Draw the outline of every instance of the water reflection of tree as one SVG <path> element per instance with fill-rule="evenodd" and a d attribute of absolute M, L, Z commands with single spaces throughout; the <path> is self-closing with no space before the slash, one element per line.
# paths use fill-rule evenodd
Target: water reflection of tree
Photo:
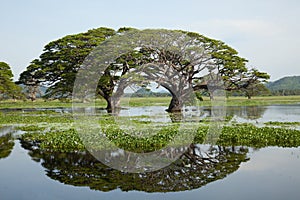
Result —
<path fill-rule="evenodd" d="M 255 120 L 261 118 L 267 109 L 267 107 L 263 106 L 233 106 L 227 108 L 227 116 L 236 116 L 244 119 Z"/>
<path fill-rule="evenodd" d="M 0 136 L 0 159 L 5 158 L 9 156 L 14 146 L 14 141 L 11 133 L 10 133 Z"/>
<path fill-rule="evenodd" d="M 29 155 L 37 162 L 41 162 L 42 166 L 46 169 L 46 175 L 53 179 L 66 184 L 77 186 L 87 186 L 94 190 L 107 191 L 118 189 L 125 191 L 135 190 L 149 192 L 169 192 L 189 190 L 199 188 L 209 183 L 223 178 L 237 170 L 242 162 L 247 161 L 247 149 L 240 147 L 222 147 L 218 146 L 212 147 L 207 151 L 202 151 L 199 145 L 191 145 L 188 151 L 179 159 L 168 167 L 154 172 L 134 174 L 121 172 L 105 166 L 88 153 L 58 153 L 41 151 L 23 142 L 22 146 L 29 150 Z"/>

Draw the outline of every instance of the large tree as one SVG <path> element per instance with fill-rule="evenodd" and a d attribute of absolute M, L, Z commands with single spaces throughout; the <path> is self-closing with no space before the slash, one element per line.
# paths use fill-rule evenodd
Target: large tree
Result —
<path fill-rule="evenodd" d="M 211 98 L 213 98 L 213 93 L 218 90 L 228 91 L 237 90 L 249 91 L 248 89 L 264 80 L 269 78 L 268 74 L 253 69 L 249 70 L 246 66 L 247 60 L 238 56 L 238 52 L 221 41 L 211 39 L 199 34 L 195 33 L 179 31 L 168 31 L 168 34 L 176 40 L 174 32 L 184 33 L 188 38 L 188 43 L 183 43 L 178 48 L 178 41 L 167 44 L 167 48 L 161 45 L 138 46 L 131 52 L 117 58 L 113 66 L 108 67 L 108 74 L 103 74 L 109 82 L 106 82 L 105 87 L 111 86 L 110 89 L 111 95 L 114 88 L 120 89 L 119 94 L 127 86 L 126 83 L 120 84 L 120 80 L 124 82 L 124 78 L 119 78 L 130 72 L 136 76 L 140 65 L 147 65 L 142 70 L 144 80 L 153 80 L 166 89 L 171 93 L 172 99 L 167 110 L 171 112 L 177 111 L 181 111 L 184 99 L 189 92 L 190 94 L 190 88 L 184 89 L 189 84 L 194 91 L 205 89 L 209 91 Z M 159 41 L 160 34 L 165 34 L 165 31 L 156 31 L 154 42 Z M 115 103 L 113 106 L 118 106 L 118 100 L 120 95 L 113 95 Z M 147 33 L 140 37 L 145 40 L 149 39 Z M 206 70 L 207 76 L 200 75 Z M 115 74 L 119 74 L 116 79 L 112 72 L 113 70 Z M 173 75 L 178 73 L 179 76 Z"/>
<path fill-rule="evenodd" d="M 144 80 L 153 80 L 166 89 L 172 94 L 172 99 L 167 110 L 171 112 L 176 111 L 180 111 L 184 100 L 192 90 L 198 90 L 202 87 L 201 83 L 203 78 L 200 74 L 207 69 L 211 75 L 214 72 L 218 74 L 218 79 L 211 80 L 205 87 L 210 88 L 220 86 L 222 77 L 226 80 L 235 76 L 239 73 L 248 71 L 245 65 L 246 60 L 237 56 L 237 51 L 224 44 L 223 42 L 211 39 L 196 33 L 185 32 L 181 31 L 157 30 L 146 30 L 144 31 L 137 31 L 127 34 L 130 36 L 124 37 L 118 38 L 108 41 L 112 44 L 106 49 L 112 49 L 116 47 L 122 52 L 122 48 L 127 48 L 131 45 L 131 51 L 125 51 L 126 53 L 118 57 L 113 64 L 109 65 L 102 75 L 99 84 L 100 94 L 108 101 L 108 108 L 113 110 L 113 107 L 118 106 L 120 96 L 127 85 L 133 83 L 133 77 L 142 72 Z M 96 67 L 102 64 L 96 62 Z M 102 51 L 97 55 L 103 55 Z M 219 85 L 211 82 L 219 82 Z M 134 80 L 137 82 L 142 80 Z M 115 94 L 112 93 L 115 89 Z"/>
<path fill-rule="evenodd" d="M 25 78 L 22 83 L 29 85 L 33 82 L 28 79 L 35 80 L 34 84 L 42 84 L 49 87 L 46 93 L 46 97 L 59 98 L 71 97 L 76 76 L 84 61 L 89 54 L 100 44 L 104 41 L 108 41 L 108 45 L 112 44 L 110 51 L 117 51 L 122 52 L 122 48 L 127 49 L 113 61 L 108 64 L 98 82 L 97 92 L 107 101 L 107 110 L 112 111 L 118 106 L 120 98 L 126 87 L 134 82 L 139 83 L 144 82 L 136 76 L 134 79 L 132 74 L 139 74 L 140 66 L 144 67 L 148 67 L 147 73 L 143 75 L 146 82 L 155 79 L 157 83 L 168 90 L 172 95 L 172 99 L 169 106 L 168 111 L 172 112 L 181 110 L 183 100 L 191 88 L 195 91 L 203 89 L 209 90 L 212 95 L 217 89 L 230 90 L 238 90 L 247 86 L 253 83 L 248 77 L 250 74 L 246 66 L 247 60 L 238 56 L 238 52 L 221 41 L 212 39 L 196 33 L 182 31 L 158 30 L 149 30 L 141 31 L 129 28 L 123 28 L 116 31 L 112 29 L 104 28 L 90 30 L 85 33 L 70 35 L 49 43 L 45 46 L 44 51 L 38 60 L 34 61 L 27 69 L 21 77 Z M 129 36 L 130 41 L 123 42 L 121 36 L 114 40 L 107 40 L 113 36 L 119 36 L 128 32 L 132 32 Z M 210 76 L 210 80 L 204 80 L 202 74 L 205 69 Z M 139 36 L 131 41 L 131 36 L 136 37 L 136 33 Z M 260 79 L 255 79 L 256 84 Z M 132 76 L 129 79 L 128 73 Z M 179 75 L 174 77 L 174 73 Z M 93 58 L 94 53 L 89 59 Z M 101 55 L 106 54 L 103 51 Z M 189 85 L 189 88 L 183 87 Z M 90 77 L 82 77 L 86 79 Z"/>
<path fill-rule="evenodd" d="M 20 87 L 13 82 L 12 77 L 13 79 L 13 74 L 10 67 L 7 63 L 3 62 L 0 62 L 0 99 L 3 98 L 8 98 L 19 99 L 23 97 L 22 91 L 21 87 Z"/>

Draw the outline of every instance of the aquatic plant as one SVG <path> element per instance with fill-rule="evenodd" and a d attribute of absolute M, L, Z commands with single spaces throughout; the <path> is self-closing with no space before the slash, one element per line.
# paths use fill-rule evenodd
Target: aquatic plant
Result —
<path fill-rule="evenodd" d="M 217 144 L 224 146 L 241 146 L 256 147 L 258 148 L 270 146 L 291 147 L 296 147 L 300 146 L 300 131 L 282 128 L 264 127 L 260 128 L 247 124 L 241 124 L 243 125 L 225 126 L 223 129 Z M 106 135 L 113 143 L 119 147 L 130 151 L 139 152 L 147 152 L 156 150 L 162 148 L 167 144 L 177 135 L 187 130 L 181 130 L 179 131 L 177 126 L 168 126 L 160 130 L 156 135 L 148 137 L 136 137 L 114 126 L 109 126 L 104 130 Z M 84 146 L 78 135 L 74 129 L 71 129 L 63 131 L 54 130 L 44 133 L 27 133 L 21 136 L 20 140 L 36 144 L 39 148 L 50 150 L 67 152 L 85 150 Z M 206 136 L 209 126 L 199 126 L 193 143 L 201 144 Z M 101 136 L 96 134 L 89 138 L 90 141 L 97 141 L 94 148 L 99 149 L 105 149 L 105 146 L 101 146 Z M 149 127 L 148 132 L 150 133 L 155 131 Z M 136 129 L 130 131 L 145 131 Z M 179 143 L 174 143 L 174 145 L 179 145 Z"/>
<path fill-rule="evenodd" d="M 298 130 L 270 127 L 264 127 L 258 128 L 253 125 L 245 124 L 241 125 L 237 124 L 238 125 L 232 126 L 224 127 L 220 136 L 218 143 L 224 145 L 240 145 L 252 147 L 265 147 L 269 146 L 290 147 L 296 147 L 300 146 L 300 131 Z"/>
<path fill-rule="evenodd" d="M 264 123 L 265 125 L 278 126 L 300 126 L 300 122 L 284 122 L 274 121 L 271 121 Z"/>

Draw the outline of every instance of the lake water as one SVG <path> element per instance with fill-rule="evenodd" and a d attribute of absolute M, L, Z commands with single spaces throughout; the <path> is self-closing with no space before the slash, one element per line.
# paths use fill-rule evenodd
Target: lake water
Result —
<path fill-rule="evenodd" d="M 19 140 L 14 140 L 12 135 L 21 134 L 10 127 L 1 127 L 0 132 L 0 200 L 17 199 L 22 199 L 26 200 L 39 199 L 119 199 L 129 200 L 134 199 L 212 199 L 280 199 L 298 200 L 300 196 L 299 186 L 300 182 L 300 148 L 287 148 L 271 147 L 260 149 L 256 149 L 244 147 L 217 147 L 210 149 L 214 158 L 206 160 L 198 153 L 193 154 L 194 158 L 183 157 L 168 167 L 154 172 L 139 174 L 123 173 L 105 166 L 96 160 L 89 154 L 82 154 L 50 153 L 40 151 L 25 144 L 20 144 Z M 300 105 L 275 105 L 271 106 L 234 107 L 228 108 L 227 115 L 232 116 L 232 120 L 261 124 L 268 121 L 300 121 Z M 146 115 L 155 111 L 157 116 L 169 120 L 168 115 L 156 107 L 147 107 L 121 111 L 120 115 L 127 115 L 129 110 L 130 115 Z M 208 146 L 194 145 L 189 148 L 195 152 L 199 152 Z M 210 110 L 203 107 L 203 116 L 209 116 Z"/>

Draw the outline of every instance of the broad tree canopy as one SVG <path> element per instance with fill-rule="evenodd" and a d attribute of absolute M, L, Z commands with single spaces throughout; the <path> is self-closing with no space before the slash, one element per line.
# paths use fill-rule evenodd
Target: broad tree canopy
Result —
<path fill-rule="evenodd" d="M 120 96 L 128 84 L 133 82 L 133 78 L 132 74 L 138 72 L 139 67 L 147 65 L 149 69 L 156 69 L 155 73 L 148 73 L 148 78 L 153 80 L 155 76 L 160 76 L 160 85 L 166 88 L 174 96 L 168 110 L 177 109 L 180 102 L 180 98 L 172 93 L 177 93 L 185 87 L 172 86 L 170 76 L 166 76 L 166 70 L 172 70 L 181 76 L 185 78 L 185 85 L 189 84 L 191 88 L 195 91 L 203 89 L 208 89 L 212 92 L 221 86 L 215 83 L 222 83 L 222 88 L 229 91 L 250 88 L 253 84 L 269 78 L 268 74 L 246 68 L 247 60 L 239 56 L 237 51 L 223 42 L 218 40 L 212 39 L 197 33 L 189 32 L 178 30 L 140 30 L 129 28 L 122 28 L 117 31 L 107 28 L 103 28 L 93 29 L 83 33 L 65 36 L 46 45 L 39 59 L 34 60 L 32 63 L 21 76 L 20 80 L 23 84 L 28 85 L 33 84 L 38 85 L 42 84 L 48 87 L 45 97 L 52 98 L 68 98 L 72 96 L 75 79 L 79 70 L 91 65 L 95 65 L 96 60 L 95 56 L 106 59 L 107 63 L 97 63 L 98 68 L 101 64 L 106 64 L 105 70 L 103 70 L 97 85 L 97 93 L 104 97 L 108 104 L 108 109 L 118 105 L 118 99 L 112 98 L 114 91 Z M 135 35 L 135 41 L 129 41 L 124 42 L 124 34 L 128 38 Z M 113 47 L 108 51 L 101 52 L 100 46 Z M 116 55 L 115 57 L 105 58 L 106 55 L 112 55 Z M 209 81 L 204 74 L 210 75 Z M 129 73 L 132 77 L 129 79 Z"/>

